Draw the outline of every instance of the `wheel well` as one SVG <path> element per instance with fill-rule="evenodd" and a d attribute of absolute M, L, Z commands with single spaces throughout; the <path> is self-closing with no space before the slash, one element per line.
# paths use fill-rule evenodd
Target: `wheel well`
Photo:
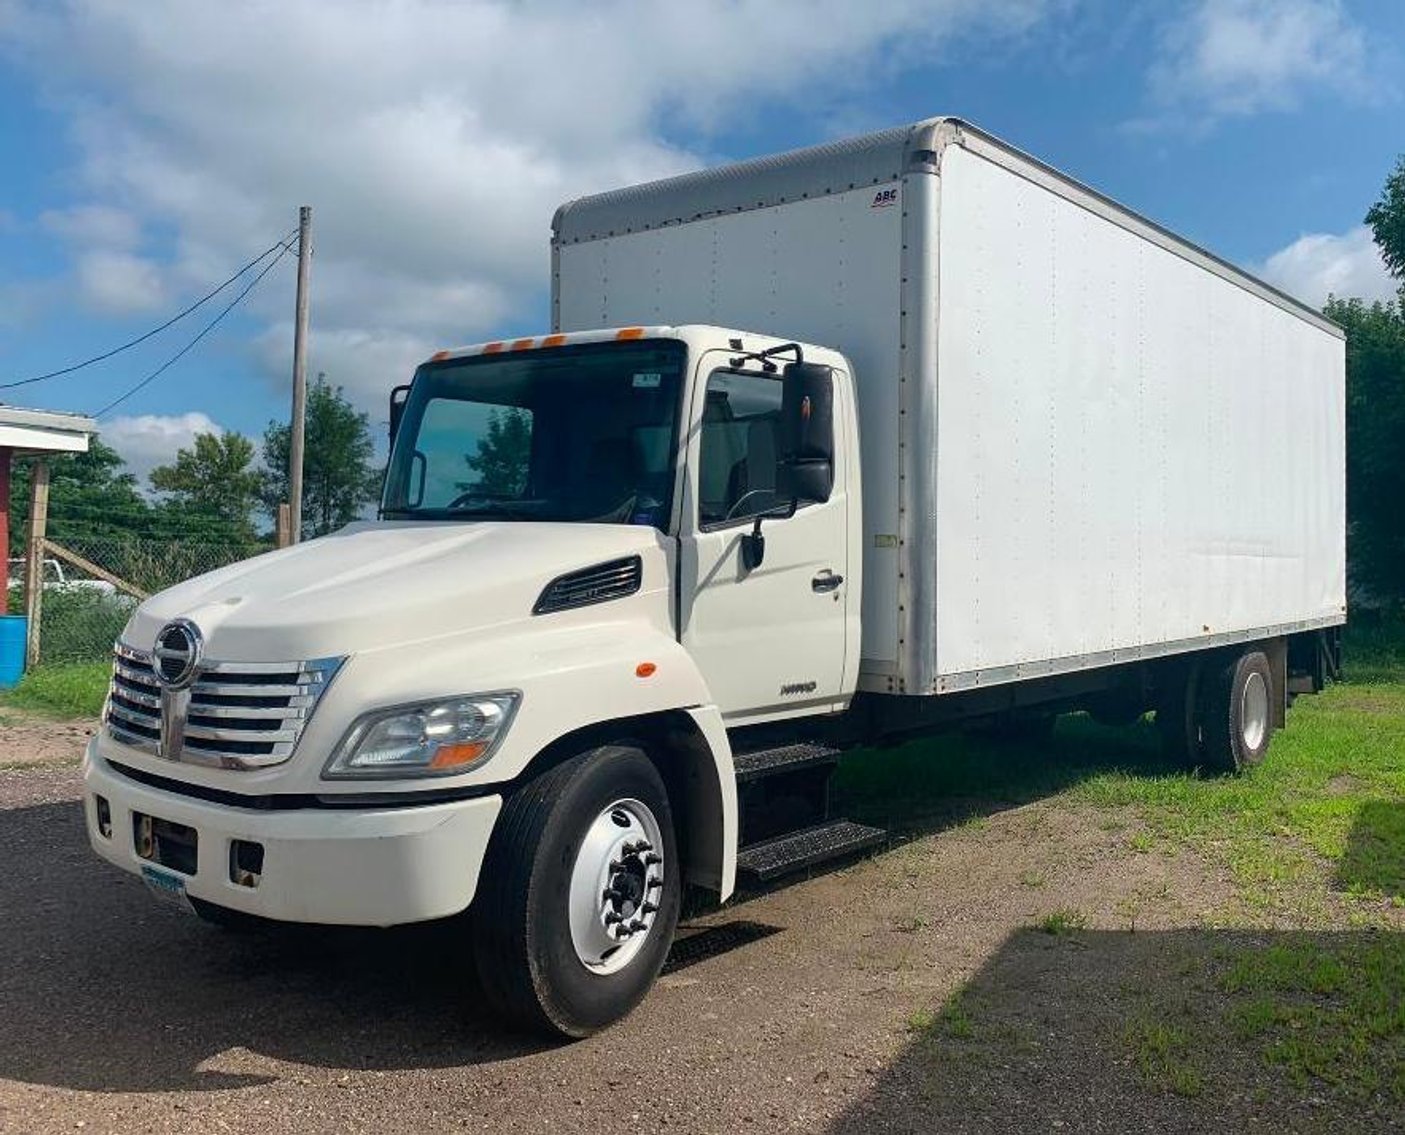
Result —
<path fill-rule="evenodd" d="M 593 723 L 562 735 L 540 751 L 506 789 L 509 793 L 577 754 L 607 744 L 631 744 L 642 749 L 659 772 L 669 796 L 686 881 L 715 890 L 720 888 L 722 861 L 722 791 L 718 777 L 717 762 L 704 735 L 692 717 L 680 709 Z"/>

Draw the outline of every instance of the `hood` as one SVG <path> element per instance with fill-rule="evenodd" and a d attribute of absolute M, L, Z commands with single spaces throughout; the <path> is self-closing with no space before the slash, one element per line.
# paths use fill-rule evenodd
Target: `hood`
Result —
<path fill-rule="evenodd" d="M 643 593 L 667 589 L 667 538 L 652 528 L 616 525 L 504 522 L 461 523 L 400 521 L 356 523 L 327 536 L 247 560 L 185 582 L 149 598 L 134 615 L 121 637 L 132 647 L 149 650 L 162 626 L 178 616 L 193 619 L 205 636 L 209 658 L 225 661 L 289 661 L 328 657 L 470 631 L 527 618 L 546 584 L 559 575 L 620 557 L 641 554 L 644 566 Z"/>

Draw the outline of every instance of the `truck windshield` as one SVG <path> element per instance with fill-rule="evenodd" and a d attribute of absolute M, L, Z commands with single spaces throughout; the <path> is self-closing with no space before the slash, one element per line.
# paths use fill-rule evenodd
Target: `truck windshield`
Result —
<path fill-rule="evenodd" d="M 667 528 L 671 510 L 680 391 L 686 348 L 678 341 L 637 341 L 552 348 L 427 363 L 416 372 L 393 447 L 382 506 L 384 518 L 491 519 L 636 524 Z"/>

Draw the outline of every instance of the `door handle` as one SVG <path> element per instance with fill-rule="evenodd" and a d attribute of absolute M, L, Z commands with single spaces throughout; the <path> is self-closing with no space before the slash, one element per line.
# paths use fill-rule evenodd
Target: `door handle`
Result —
<path fill-rule="evenodd" d="M 821 593 L 833 591 L 843 583 L 844 577 L 827 570 L 812 578 L 812 590 Z"/>

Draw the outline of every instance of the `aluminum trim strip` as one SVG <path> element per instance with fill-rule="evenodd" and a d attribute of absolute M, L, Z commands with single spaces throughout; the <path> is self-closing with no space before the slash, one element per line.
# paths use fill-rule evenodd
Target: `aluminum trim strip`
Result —
<path fill-rule="evenodd" d="M 1156 644 L 1141 645 L 1044 661 L 1017 664 L 939 676 L 937 688 L 927 692 L 939 694 L 986 687 L 1171 656 L 1223 646 L 1246 643 L 1344 624 L 1346 616 L 1332 615 L 1242 631 L 1228 632 Z"/>

